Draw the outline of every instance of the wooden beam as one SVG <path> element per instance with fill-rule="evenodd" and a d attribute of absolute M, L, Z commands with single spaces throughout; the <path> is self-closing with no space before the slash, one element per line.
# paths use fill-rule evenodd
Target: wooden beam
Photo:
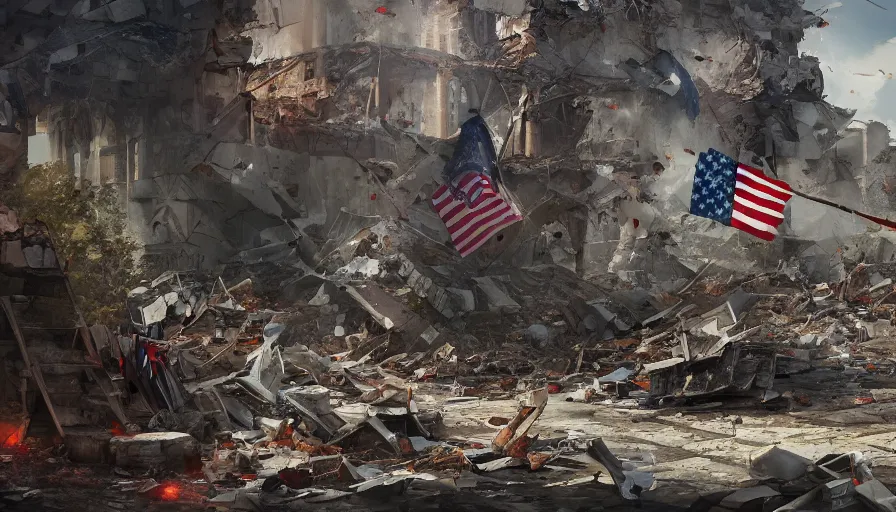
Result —
<path fill-rule="evenodd" d="M 97 384 L 101 389 L 106 397 L 113 412 L 123 427 L 129 423 L 128 419 L 114 390 L 107 387 L 107 383 L 101 380 L 93 369 L 86 369 L 88 374 Z M 111 386 L 111 378 L 108 384 Z M 108 377 L 108 373 L 104 376 Z M 104 372 L 106 370 L 100 370 Z"/>
<path fill-rule="evenodd" d="M 57 416 L 49 394 L 46 387 L 40 367 L 31 363 L 23 335 L 18 325 L 9 297 L 0 297 L 0 304 L 5 313 L 18 343 L 26 368 L 28 368 L 43 397 L 49 412 L 60 435 L 65 439 L 65 432 Z"/>

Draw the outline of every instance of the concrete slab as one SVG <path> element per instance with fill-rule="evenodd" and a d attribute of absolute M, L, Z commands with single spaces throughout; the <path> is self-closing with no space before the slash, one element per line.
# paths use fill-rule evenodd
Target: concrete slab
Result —
<path fill-rule="evenodd" d="M 164 468 L 174 471 L 183 472 L 200 467 L 201 463 L 200 454 L 200 447 L 198 441 L 188 434 L 175 432 L 142 433 L 131 437 L 115 437 L 110 440 L 110 452 L 115 465 L 127 469 L 153 469 Z"/>

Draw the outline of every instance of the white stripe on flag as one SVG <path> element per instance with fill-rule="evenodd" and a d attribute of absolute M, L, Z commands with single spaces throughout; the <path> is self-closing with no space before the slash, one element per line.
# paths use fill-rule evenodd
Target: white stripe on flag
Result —
<path fill-rule="evenodd" d="M 740 221 L 753 227 L 758 230 L 769 232 L 773 234 L 777 234 L 777 228 L 753 218 L 746 215 L 741 212 L 734 210 L 732 214 L 732 219 L 736 219 Z"/>
<path fill-rule="evenodd" d="M 745 206 L 749 208 L 769 215 L 783 219 L 784 218 L 783 213 L 763 206 L 758 205 L 747 199 L 741 196 L 735 195 L 734 202 Z"/>
<path fill-rule="evenodd" d="M 741 189 L 746 191 L 758 197 L 765 199 L 784 205 L 786 204 L 786 201 L 780 199 L 765 192 L 760 191 L 753 188 L 747 185 L 740 181 L 737 181 L 735 187 L 737 189 Z"/>
<path fill-rule="evenodd" d="M 456 224 L 461 223 L 468 225 L 474 222 L 484 214 L 486 215 L 498 207 L 502 206 L 506 203 L 502 199 L 496 196 L 477 206 L 474 210 L 470 210 L 466 205 L 458 212 L 453 216 L 444 220 L 445 225 L 450 229 Z M 464 220 L 471 212 L 476 212 L 476 217 L 472 219 Z M 454 201 L 453 206 L 464 203 Z"/>
<path fill-rule="evenodd" d="M 739 165 L 737 171 L 738 174 L 744 175 L 760 184 L 764 185 L 772 189 L 785 194 L 792 195 L 792 192 L 783 188 L 782 188 L 768 180 L 767 177 L 754 173 L 745 168 L 741 165 Z"/>

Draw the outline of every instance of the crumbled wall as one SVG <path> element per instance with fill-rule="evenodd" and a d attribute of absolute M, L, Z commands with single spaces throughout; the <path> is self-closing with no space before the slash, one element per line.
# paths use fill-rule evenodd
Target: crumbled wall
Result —
<path fill-rule="evenodd" d="M 706 260 L 734 268 L 775 266 L 779 260 L 803 256 L 816 264 L 849 240 L 868 236 L 869 224 L 839 211 L 794 197 L 777 243 L 760 243 L 739 232 L 687 214 L 696 155 L 710 147 L 750 163 L 808 193 L 885 214 L 895 184 L 889 178 L 886 127 L 850 125 L 851 112 L 826 104 L 819 61 L 798 54 L 798 43 L 814 19 L 797 0 L 780 2 L 723 0 L 631 2 L 488 0 L 229 0 L 221 3 L 118 0 L 93 9 L 56 0 L 43 12 L 55 27 L 47 36 L 19 26 L 14 50 L 2 59 L 2 95 L 19 120 L 47 111 L 54 158 L 65 159 L 91 186 L 114 183 L 128 202 L 132 227 L 160 266 L 208 266 L 267 247 L 311 262 L 341 215 L 397 217 L 432 241 L 447 242 L 449 234 L 427 204 L 461 123 L 477 108 L 490 125 L 496 146 L 503 149 L 502 172 L 506 187 L 528 219 L 488 242 L 471 260 L 486 263 L 497 259 L 526 266 L 550 260 L 587 276 L 611 271 L 635 282 L 649 276 L 666 283 L 688 278 Z M 0 158 L 8 170 L 22 153 L 22 136 L 0 131 Z M 647 66 L 663 51 L 680 66 L 673 77 L 659 76 Z"/>

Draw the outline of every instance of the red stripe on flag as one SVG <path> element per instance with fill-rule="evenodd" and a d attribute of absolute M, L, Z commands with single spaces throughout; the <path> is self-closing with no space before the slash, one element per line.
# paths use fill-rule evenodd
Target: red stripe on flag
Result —
<path fill-rule="evenodd" d="M 736 189 L 735 194 L 735 200 L 740 197 L 752 202 L 757 205 L 783 214 L 786 205 L 772 201 L 767 199 L 761 198 L 743 189 Z"/>
<path fill-rule="evenodd" d="M 449 228 L 449 232 L 453 235 L 462 236 L 465 231 L 470 227 L 477 227 L 485 221 L 492 220 L 499 214 L 510 209 L 508 205 L 503 201 L 496 199 L 490 204 L 481 208 L 466 214 L 462 220 L 456 223 Z"/>
<path fill-rule="evenodd" d="M 509 206 L 486 219 L 483 219 L 478 221 L 468 229 L 465 230 L 462 234 L 454 235 L 456 238 L 456 245 L 462 247 L 469 242 L 469 240 L 476 238 L 481 230 L 485 231 L 491 227 L 502 222 L 505 217 L 513 215 L 513 213 Z"/>
<path fill-rule="evenodd" d="M 783 181 L 772 178 L 767 176 L 760 170 L 744 164 L 740 163 L 738 167 L 755 175 L 757 177 L 765 180 L 785 190 L 789 191 L 793 190 L 792 189 L 789 184 Z"/>
<path fill-rule="evenodd" d="M 738 211 L 747 216 L 758 221 L 769 225 L 773 227 L 777 227 L 782 223 L 783 219 L 769 215 L 738 202 L 735 200 L 733 207 L 734 211 Z"/>
<path fill-rule="evenodd" d="M 788 200 L 793 196 L 788 193 L 783 193 L 772 188 L 760 182 L 754 180 L 743 174 L 737 174 L 736 181 L 752 188 L 757 191 L 762 192 L 786 202 Z"/>
<path fill-rule="evenodd" d="M 773 241 L 776 235 L 767 231 L 759 230 L 750 225 L 733 218 L 732 217 L 730 226 L 740 230 L 766 241 Z"/>
<path fill-rule="evenodd" d="M 443 185 L 433 195 L 432 203 L 436 211 L 448 230 L 455 247 L 464 257 L 481 246 L 501 229 L 522 219 L 510 203 L 501 198 L 485 175 L 469 174 L 460 180 L 459 187 L 467 198 L 479 193 L 472 205 L 468 205 L 465 200 L 457 201 L 448 187 Z"/>
<path fill-rule="evenodd" d="M 456 247 L 463 257 L 479 248 L 482 245 L 492 236 L 498 231 L 509 225 L 514 223 L 522 219 L 519 215 L 512 215 L 505 219 L 501 222 L 492 226 L 485 230 L 472 240 L 468 242 L 460 247 Z"/>

